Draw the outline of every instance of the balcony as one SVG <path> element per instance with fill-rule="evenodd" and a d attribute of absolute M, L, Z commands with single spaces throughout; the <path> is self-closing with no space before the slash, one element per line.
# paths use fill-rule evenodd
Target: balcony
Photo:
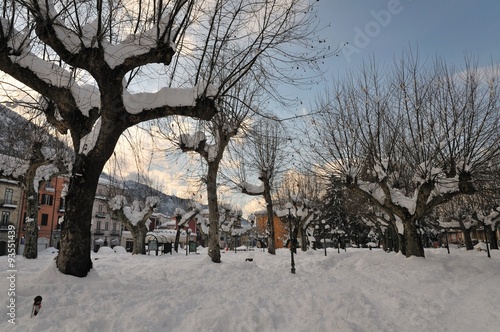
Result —
<path fill-rule="evenodd" d="M 1 203 L 1 207 L 4 208 L 9 208 L 16 209 L 17 207 L 18 202 L 17 201 L 9 200 L 2 200 Z"/>
<path fill-rule="evenodd" d="M 106 218 L 107 213 L 103 212 L 97 212 L 95 215 L 95 217 L 100 218 Z"/>
<path fill-rule="evenodd" d="M 95 229 L 97 230 L 94 230 L 93 234 L 96 235 L 104 235 L 104 231 L 100 229 Z"/>
<path fill-rule="evenodd" d="M 119 236 L 120 234 L 121 233 L 117 230 L 112 230 L 110 234 L 112 236 Z"/>

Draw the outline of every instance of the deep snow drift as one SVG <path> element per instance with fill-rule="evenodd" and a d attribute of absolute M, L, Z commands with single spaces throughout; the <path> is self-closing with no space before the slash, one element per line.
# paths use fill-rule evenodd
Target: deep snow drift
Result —
<path fill-rule="evenodd" d="M 379 249 L 350 249 L 346 252 L 329 249 L 327 258 L 322 250 L 300 252 L 295 256 L 297 275 L 290 274 L 290 254 L 288 250 L 279 250 L 275 257 L 261 251 L 223 253 L 221 265 L 212 263 L 204 250 L 198 255 L 179 254 L 160 256 L 146 256 L 109 252 L 92 255 L 94 268 L 87 278 L 77 278 L 60 274 L 55 267 L 55 250 L 48 249 L 35 260 L 27 260 L 20 256 L 16 256 L 16 326 L 8 323 L 8 265 L 6 256 L 0 257 L 2 305 L 0 331 L 269 331 L 500 331 L 500 253 L 493 250 L 491 260 L 482 252 L 453 249 L 449 256 L 445 249 L 426 250 L 426 258 L 407 258 L 395 253 L 386 253 Z M 43 297 L 42 308 L 38 316 L 30 318 L 33 299 L 37 294 Z"/>

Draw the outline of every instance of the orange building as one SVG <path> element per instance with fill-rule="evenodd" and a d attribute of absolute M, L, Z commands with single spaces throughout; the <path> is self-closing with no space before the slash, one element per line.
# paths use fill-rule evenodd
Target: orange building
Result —
<path fill-rule="evenodd" d="M 283 248 L 288 238 L 288 225 L 285 220 L 280 219 L 276 214 L 273 215 L 274 233 L 275 249 Z M 255 217 L 255 222 L 259 238 L 265 237 L 266 232 L 267 228 L 267 221 L 268 219 L 266 210 L 260 210 L 253 213 Z"/>
<path fill-rule="evenodd" d="M 39 191 L 39 209 L 37 222 L 39 226 L 38 243 L 38 249 L 40 251 L 48 247 L 57 247 L 60 239 L 60 226 L 58 222 L 59 218 L 64 215 L 64 199 L 61 194 L 65 185 L 69 184 L 69 179 L 65 177 L 55 177 L 43 184 Z M 20 219 L 19 236 L 20 240 L 18 253 L 22 254 L 24 250 L 24 240 L 26 217 L 26 201 L 25 192 L 23 195 L 21 211 L 22 218 Z"/>

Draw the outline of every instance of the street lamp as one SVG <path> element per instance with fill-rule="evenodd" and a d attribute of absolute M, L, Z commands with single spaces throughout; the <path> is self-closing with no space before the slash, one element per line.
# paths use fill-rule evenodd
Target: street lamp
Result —
<path fill-rule="evenodd" d="M 191 232 L 192 232 L 190 228 L 189 227 L 186 231 L 186 256 L 189 255 L 189 248 L 190 236 Z"/>
<path fill-rule="evenodd" d="M 291 256 L 291 274 L 295 274 L 294 252 L 295 248 L 295 241 L 293 238 L 292 222 L 292 218 L 291 209 L 293 208 L 293 204 L 289 202 L 285 204 L 285 208 L 288 209 L 288 213 L 289 233 L 290 248 Z"/>
<path fill-rule="evenodd" d="M 491 258 L 489 247 L 488 238 L 488 236 L 486 228 L 487 226 L 484 220 L 483 221 L 483 230 L 485 241 L 487 252 L 487 257 L 490 258 Z M 483 213 L 484 216 L 487 213 Z"/>
<path fill-rule="evenodd" d="M 326 242 L 326 229 L 330 227 L 327 225 L 325 220 L 322 220 L 317 223 L 319 224 L 315 226 L 315 229 L 317 229 L 319 234 L 319 237 L 323 237 L 323 243 L 324 253 L 326 257 L 327 255 Z"/>
<path fill-rule="evenodd" d="M 324 253 L 326 257 L 327 255 L 327 251 L 326 238 L 326 234 L 327 230 L 329 227 L 329 225 L 327 225 L 325 220 L 322 220 L 321 222 L 323 226 L 322 228 L 323 230 L 323 239 Z"/>

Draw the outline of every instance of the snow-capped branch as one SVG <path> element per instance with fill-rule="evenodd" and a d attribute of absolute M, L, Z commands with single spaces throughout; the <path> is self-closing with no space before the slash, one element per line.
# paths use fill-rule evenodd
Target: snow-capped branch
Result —
<path fill-rule="evenodd" d="M 152 213 L 154 208 L 157 204 L 159 202 L 159 198 L 155 196 L 151 196 L 147 197 L 144 206 L 139 201 L 135 200 L 131 206 L 127 206 L 127 202 L 126 198 L 122 195 L 117 195 L 109 201 L 109 206 L 112 211 L 116 214 L 121 215 L 127 219 L 120 218 L 122 222 L 128 222 L 134 226 L 145 223 L 149 217 Z"/>
<path fill-rule="evenodd" d="M 99 49 L 103 52 L 96 52 L 111 69 L 122 66 L 125 72 L 143 64 L 144 61 L 151 62 L 151 57 L 156 57 L 155 62 L 169 64 L 176 47 L 173 39 L 177 36 L 177 32 L 172 33 L 176 16 L 180 14 L 180 9 L 186 4 L 186 0 L 176 2 L 177 10 L 173 12 L 161 9 L 162 15 L 150 29 L 142 30 L 128 36 L 115 44 L 111 43 L 104 38 L 100 18 L 98 18 L 73 28 L 64 21 L 64 16 L 69 16 L 68 21 L 76 14 L 65 8 L 61 10 L 56 9 L 53 0 L 39 0 L 34 2 L 31 12 L 38 20 L 36 31 L 39 37 L 47 43 L 60 54 L 67 63 L 77 66 L 79 59 L 88 56 L 88 49 Z"/>
<path fill-rule="evenodd" d="M 243 194 L 244 193 L 252 196 L 263 195 L 264 193 L 264 184 L 262 183 L 259 185 L 254 185 L 244 181 L 238 185 L 239 189 L 240 187 Z"/>

